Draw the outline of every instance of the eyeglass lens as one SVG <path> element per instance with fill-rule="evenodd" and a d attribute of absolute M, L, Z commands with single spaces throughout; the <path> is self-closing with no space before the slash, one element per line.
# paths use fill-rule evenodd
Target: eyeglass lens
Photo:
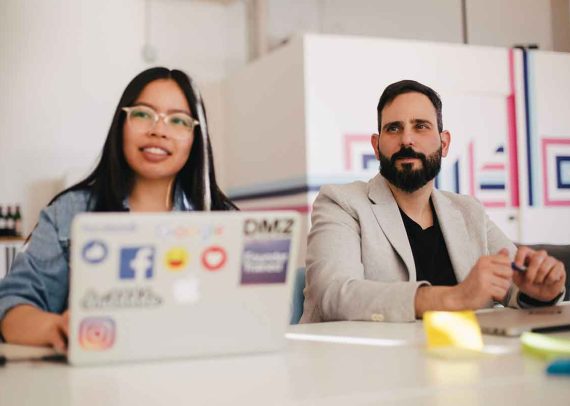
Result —
<path fill-rule="evenodd" d="M 130 123 L 135 131 L 148 131 L 157 123 L 159 119 L 163 119 L 168 130 L 174 135 L 183 136 L 187 136 L 191 134 L 195 124 L 194 120 L 186 114 L 182 113 L 174 113 L 163 116 L 158 114 L 157 112 L 150 108 L 145 106 L 134 106 L 128 113 L 128 118 Z"/>

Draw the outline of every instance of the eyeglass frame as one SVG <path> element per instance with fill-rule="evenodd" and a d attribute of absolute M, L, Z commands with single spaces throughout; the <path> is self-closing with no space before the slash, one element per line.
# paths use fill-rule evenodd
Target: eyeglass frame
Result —
<path fill-rule="evenodd" d="M 127 114 L 126 117 L 128 123 L 130 113 L 132 110 L 137 108 L 142 107 L 152 110 L 155 114 L 155 118 L 152 125 L 149 129 L 149 131 L 155 127 L 158 123 L 161 119 L 168 129 L 169 125 L 166 121 L 166 118 L 175 114 L 184 114 L 188 116 L 191 120 L 192 127 L 189 130 L 189 134 L 193 134 L 195 128 L 200 125 L 200 121 L 183 112 L 172 113 L 168 113 L 158 112 L 153 108 L 149 106 L 145 105 L 137 105 L 133 106 L 128 106 L 120 108 Z"/>

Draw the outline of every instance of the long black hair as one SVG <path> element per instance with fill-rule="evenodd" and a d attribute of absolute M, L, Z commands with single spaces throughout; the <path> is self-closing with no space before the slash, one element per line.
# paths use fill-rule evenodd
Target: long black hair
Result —
<path fill-rule="evenodd" d="M 131 192 L 134 181 L 134 173 L 126 161 L 123 150 L 123 128 L 126 115 L 122 108 L 133 104 L 147 84 L 156 80 L 169 79 L 176 82 L 186 97 L 193 117 L 200 120 L 200 125 L 195 127 L 193 144 L 188 158 L 183 167 L 176 176 L 175 183 L 180 187 L 196 210 L 223 210 L 236 209 L 235 205 L 229 200 L 219 188 L 216 182 L 211 145 L 209 139 L 205 111 L 199 94 L 188 75 L 179 70 L 172 70 L 162 67 L 155 67 L 146 70 L 136 76 L 127 86 L 118 104 L 97 166 L 86 178 L 55 196 L 50 204 L 67 191 L 86 190 L 91 192 L 90 208 L 96 212 L 124 211 L 123 201 Z"/>

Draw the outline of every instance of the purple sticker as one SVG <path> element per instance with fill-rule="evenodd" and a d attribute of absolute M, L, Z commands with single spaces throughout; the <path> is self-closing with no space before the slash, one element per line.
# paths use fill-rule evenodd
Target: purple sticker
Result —
<path fill-rule="evenodd" d="M 291 239 L 280 239 L 278 240 L 250 240 L 245 242 L 242 258 L 241 271 L 241 284 L 255 284 L 278 283 L 284 283 L 286 278 L 286 272 L 288 264 Z"/>

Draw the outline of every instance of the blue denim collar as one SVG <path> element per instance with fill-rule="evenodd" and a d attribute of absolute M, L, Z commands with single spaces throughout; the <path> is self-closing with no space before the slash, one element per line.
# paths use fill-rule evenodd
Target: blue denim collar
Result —
<path fill-rule="evenodd" d="M 194 207 L 193 206 L 188 199 L 181 186 L 177 182 L 175 186 L 173 204 L 172 211 L 193 211 Z M 129 211 L 129 207 L 128 196 L 122 200 L 122 205 L 125 210 Z"/>

